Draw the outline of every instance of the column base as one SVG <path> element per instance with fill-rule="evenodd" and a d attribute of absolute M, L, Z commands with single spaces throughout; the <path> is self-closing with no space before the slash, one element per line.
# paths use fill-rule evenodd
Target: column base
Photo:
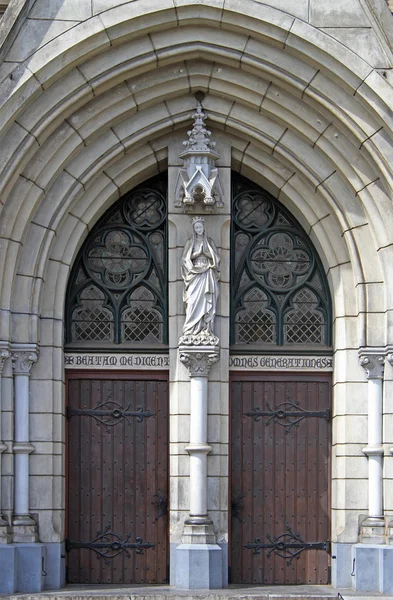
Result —
<path fill-rule="evenodd" d="M 352 588 L 357 591 L 368 592 L 378 592 L 384 594 L 393 594 L 393 546 L 385 545 L 363 544 L 357 544 L 352 547 L 352 563 L 354 559 L 354 572 Z"/>
<path fill-rule="evenodd" d="M 61 588 L 65 586 L 65 579 L 66 567 L 65 563 L 66 559 L 65 546 L 65 542 L 59 543 L 45 543 L 46 556 L 44 566 L 45 574 L 44 588 L 52 590 Z"/>
<path fill-rule="evenodd" d="M 41 592 L 44 588 L 45 573 L 44 569 L 45 565 L 45 546 L 42 544 L 35 543 L 33 544 L 12 544 L 0 546 L 0 593 L 13 594 L 16 592 L 27 593 L 32 593 Z"/>
<path fill-rule="evenodd" d="M 3 518 L 0 518 L 0 545 L 9 544 L 12 542 L 12 536 L 10 528 L 7 523 Z"/>
<path fill-rule="evenodd" d="M 385 521 L 383 517 L 368 517 L 361 523 L 360 534 L 359 539 L 360 543 L 367 544 L 385 544 Z"/>
<path fill-rule="evenodd" d="M 207 523 L 202 523 L 194 523 L 192 519 L 188 519 L 185 523 L 183 531 L 182 540 L 182 544 L 216 544 L 216 537 L 214 531 L 213 525 L 211 521 Z"/>
<path fill-rule="evenodd" d="M 332 543 L 331 552 L 331 583 L 334 588 L 351 588 L 353 581 L 352 570 L 353 566 L 352 559 L 352 552 L 353 544 L 343 543 Z"/>
<path fill-rule="evenodd" d="M 176 547 L 176 564 L 175 587 L 179 589 L 220 589 L 226 586 L 223 580 L 223 552 L 221 547 L 216 544 L 199 544 L 195 543 L 189 544 L 182 543 Z"/>
<path fill-rule="evenodd" d="M 36 522 L 28 515 L 17 515 L 13 517 L 12 532 L 12 539 L 14 543 L 34 543 L 38 541 L 38 537 L 37 526 Z"/>
<path fill-rule="evenodd" d="M 392 545 L 393 545 L 393 520 L 392 520 L 387 523 L 387 544 Z"/>
<path fill-rule="evenodd" d="M 385 544 L 365 544 L 361 543 L 353 544 L 332 543 L 332 586 L 336 588 L 351 588 L 355 591 L 388 594 L 393 594 L 393 546 Z"/>
<path fill-rule="evenodd" d="M 16 591 L 17 576 L 16 547 L 13 545 L 4 545 L 0 547 L 0 594 L 14 594 Z"/>
<path fill-rule="evenodd" d="M 30 543 L 16 545 L 17 553 L 17 573 L 16 592 L 31 593 L 41 592 L 44 588 L 45 573 L 44 569 L 45 565 L 45 548 L 44 544 L 34 543 Z"/>

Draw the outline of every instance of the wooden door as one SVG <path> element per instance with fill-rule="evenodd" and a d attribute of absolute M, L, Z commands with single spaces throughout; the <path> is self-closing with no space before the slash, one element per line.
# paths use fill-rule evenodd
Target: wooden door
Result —
<path fill-rule="evenodd" d="M 330 493 L 330 430 L 331 374 L 260 374 L 234 373 L 231 379 L 231 582 L 236 583 L 263 584 L 326 584 L 329 580 Z"/>
<path fill-rule="evenodd" d="M 167 581 L 168 552 L 167 517 L 168 475 L 168 386 L 166 373 L 153 373 L 125 374 L 121 372 L 102 373 L 74 372 L 67 376 L 68 392 L 68 579 L 69 583 L 109 584 L 146 583 L 163 583 Z"/>

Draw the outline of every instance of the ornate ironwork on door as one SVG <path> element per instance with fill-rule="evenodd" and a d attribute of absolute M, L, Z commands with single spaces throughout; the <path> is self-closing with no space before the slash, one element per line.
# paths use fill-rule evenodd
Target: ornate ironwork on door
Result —
<path fill-rule="evenodd" d="M 66 540 L 66 550 L 69 552 L 74 549 L 86 549 L 94 551 L 99 559 L 103 559 L 106 565 L 110 566 L 110 560 L 116 558 L 119 554 L 124 553 L 127 558 L 130 558 L 130 550 L 134 550 L 138 554 L 142 554 L 144 550 L 156 547 L 149 542 L 144 542 L 141 537 L 137 537 L 134 542 L 129 541 L 132 534 L 127 534 L 124 538 L 111 530 L 109 523 L 103 532 L 98 532 L 95 538 L 90 541 L 80 541 Z"/>
<path fill-rule="evenodd" d="M 286 400 L 272 407 L 267 401 L 266 406 L 267 411 L 257 407 L 245 413 L 245 416 L 252 417 L 257 422 L 263 417 L 268 417 L 265 424 L 276 423 L 284 427 L 287 435 L 294 426 L 296 426 L 296 428 L 303 419 L 314 417 L 315 418 L 322 418 L 329 421 L 330 417 L 330 410 L 328 409 L 319 411 L 311 410 L 313 411 L 307 410 L 301 407 L 300 403 L 293 400 L 290 394 L 287 393 Z"/>
<path fill-rule="evenodd" d="M 167 286 L 166 175 L 157 177 L 136 188 L 127 194 L 107 212 L 92 230 L 79 253 L 72 272 L 68 290 L 66 339 L 68 343 L 83 342 L 87 345 L 92 342 L 133 343 L 155 344 L 167 342 Z"/>
<path fill-rule="evenodd" d="M 306 550 L 323 550 L 330 553 L 330 543 L 328 540 L 323 542 L 305 542 L 300 535 L 293 532 L 290 526 L 287 525 L 285 533 L 277 536 L 266 535 L 266 541 L 264 542 L 257 538 L 252 542 L 245 544 L 244 547 L 253 551 L 254 554 L 260 554 L 260 550 L 267 550 L 267 558 L 273 555 L 286 559 L 286 565 L 289 567 L 294 558 L 299 559 L 302 552 Z"/>
<path fill-rule="evenodd" d="M 331 314 L 329 290 L 322 265 L 310 240 L 295 218 L 271 195 L 240 175 L 233 174 L 232 264 L 231 271 L 232 299 L 231 322 L 231 344 L 284 345 L 302 345 L 331 346 Z"/>
<path fill-rule="evenodd" d="M 119 403 L 112 400 L 109 394 L 106 399 L 98 404 L 93 408 L 86 408 L 82 409 L 69 406 L 67 408 L 67 418 L 70 419 L 74 416 L 85 416 L 92 417 L 95 421 L 97 425 L 103 425 L 106 431 L 109 432 L 111 428 L 124 422 L 129 425 L 132 423 L 131 418 L 135 418 L 137 423 L 142 423 L 144 419 L 156 415 L 148 410 L 143 410 L 142 407 L 136 407 L 136 410 L 130 410 L 131 405 L 123 406 Z"/>

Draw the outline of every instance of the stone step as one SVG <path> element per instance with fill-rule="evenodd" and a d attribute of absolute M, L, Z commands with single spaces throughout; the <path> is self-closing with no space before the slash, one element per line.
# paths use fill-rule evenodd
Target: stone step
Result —
<path fill-rule="evenodd" d="M 306 600 L 368 600 L 393 600 L 393 596 L 389 595 L 362 593 L 349 589 L 336 589 L 329 586 L 314 586 L 310 585 L 298 586 L 231 586 L 227 589 L 215 590 L 183 590 L 175 589 L 169 586 L 105 586 L 93 586 L 69 585 L 60 590 L 48 591 L 35 594 L 23 594 L 0 596 L 0 599 L 15 600 L 167 600 L 169 596 L 171 600 Z"/>

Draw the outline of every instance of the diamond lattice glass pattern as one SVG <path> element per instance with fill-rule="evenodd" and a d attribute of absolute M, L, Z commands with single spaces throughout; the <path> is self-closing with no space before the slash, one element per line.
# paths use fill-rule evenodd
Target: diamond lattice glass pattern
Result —
<path fill-rule="evenodd" d="M 276 318 L 274 314 L 268 307 L 269 301 L 266 295 L 259 288 L 255 288 L 246 293 L 243 299 L 244 308 L 237 313 L 235 326 L 238 343 L 246 344 L 255 343 L 274 343 L 276 336 Z"/>
<path fill-rule="evenodd" d="M 330 299 L 326 277 L 317 254 L 308 237 L 291 214 L 268 193 L 260 189 L 242 176 L 233 174 L 233 209 L 231 257 L 231 344 L 237 344 L 314 345 L 330 345 L 330 326 L 331 320 Z"/>
<path fill-rule="evenodd" d="M 161 313 L 156 309 L 155 304 L 154 296 L 152 292 L 144 287 L 140 287 L 131 294 L 130 302 L 131 308 L 128 308 L 123 311 L 121 323 L 122 337 L 123 342 L 129 341 L 138 342 L 143 341 L 153 343 L 161 342 L 162 336 L 162 327 L 163 325 Z"/>
<path fill-rule="evenodd" d="M 166 319 L 167 311 L 166 220 L 166 174 L 155 178 L 127 194 L 109 211 L 93 229 L 79 254 L 72 272 L 68 291 L 67 342 L 107 341 L 117 343 L 131 342 L 148 344 L 166 343 L 167 337 Z"/>
<path fill-rule="evenodd" d="M 318 297 L 308 289 L 303 289 L 293 296 L 292 304 L 293 308 L 287 312 L 284 318 L 284 343 L 297 344 L 323 344 L 324 340 L 323 336 L 325 328 L 324 317 L 323 313 L 318 308 Z"/>
<path fill-rule="evenodd" d="M 81 306 L 73 310 L 72 319 L 72 337 L 73 341 L 79 340 L 84 341 L 113 341 L 114 325 L 114 320 L 112 312 L 103 306 L 105 299 L 105 295 L 96 287 L 91 285 L 84 289 L 80 296 L 80 300 Z"/>

